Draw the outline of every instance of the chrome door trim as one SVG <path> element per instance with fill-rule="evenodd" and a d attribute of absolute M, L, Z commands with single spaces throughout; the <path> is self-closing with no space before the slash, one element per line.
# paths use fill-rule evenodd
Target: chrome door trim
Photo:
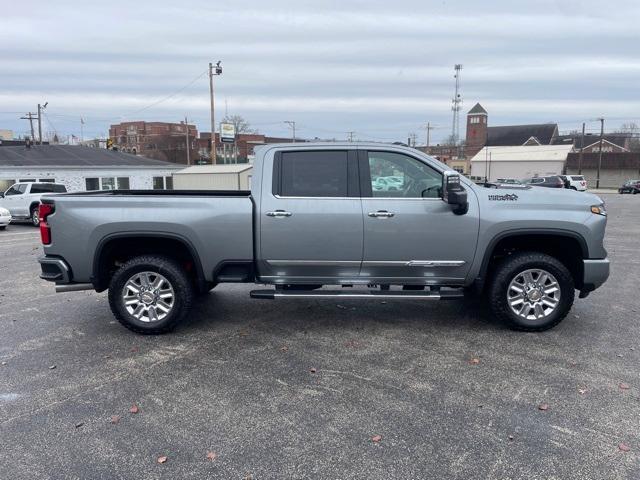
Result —
<path fill-rule="evenodd" d="M 462 266 L 467 262 L 460 260 L 411 260 L 407 261 L 362 261 L 363 267 L 372 266 L 399 266 L 422 267 L 430 268 L 437 267 L 458 267 Z"/>

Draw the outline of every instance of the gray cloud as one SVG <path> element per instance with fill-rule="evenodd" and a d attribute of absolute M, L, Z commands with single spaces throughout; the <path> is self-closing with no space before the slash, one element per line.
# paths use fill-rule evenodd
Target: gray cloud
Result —
<path fill-rule="evenodd" d="M 288 131 L 282 120 L 297 120 L 301 136 L 344 138 L 347 131 L 355 131 L 361 139 L 404 140 L 409 132 L 425 133 L 420 126 L 429 121 L 441 127 L 433 133 L 436 141 L 449 134 L 453 63 L 463 63 L 462 83 L 466 109 L 479 100 L 489 110 L 491 123 L 559 121 L 562 129 L 576 128 L 583 120 L 604 115 L 612 126 L 640 117 L 640 58 L 637 23 L 640 7 L 637 1 L 612 1 L 605 7 L 594 1 L 459 1 L 443 2 L 407 1 L 288 1 L 186 2 L 167 5 L 146 1 L 114 1 L 105 3 L 28 1 L 0 19 L 0 127 L 25 132 L 27 124 L 12 112 L 33 111 L 37 102 L 49 101 L 47 128 L 64 133 L 79 133 L 79 115 L 86 117 L 86 134 L 106 133 L 109 123 L 123 119 L 178 120 L 186 114 L 203 130 L 208 130 L 208 89 L 206 75 L 172 98 L 139 113 L 135 112 L 176 91 L 205 71 L 208 61 L 223 60 L 224 75 L 216 79 L 218 118 L 222 117 L 226 103 L 230 112 L 243 115 L 263 132 L 284 136 Z"/>

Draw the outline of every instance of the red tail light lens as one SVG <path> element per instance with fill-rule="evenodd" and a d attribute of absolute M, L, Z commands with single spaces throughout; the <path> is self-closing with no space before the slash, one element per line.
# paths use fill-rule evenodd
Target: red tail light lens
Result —
<path fill-rule="evenodd" d="M 51 242 L 51 231 L 49 226 L 47 223 L 47 217 L 55 211 L 55 207 L 54 204 L 44 203 L 39 205 L 39 224 L 41 239 L 43 245 L 49 245 Z"/>

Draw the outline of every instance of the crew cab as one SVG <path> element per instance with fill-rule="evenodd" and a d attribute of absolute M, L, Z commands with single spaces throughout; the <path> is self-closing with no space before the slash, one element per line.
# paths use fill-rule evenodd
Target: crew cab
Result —
<path fill-rule="evenodd" d="M 454 299 L 475 292 L 487 299 L 494 315 L 516 329 L 539 332 L 557 325 L 571 309 L 576 289 L 583 298 L 606 281 L 610 266 L 603 244 L 607 217 L 604 203 L 596 195 L 526 186 L 490 188 L 475 185 L 430 156 L 403 146 L 349 142 L 266 145 L 256 148 L 251 191 L 102 191 L 43 196 L 40 211 L 40 228 L 45 255 L 39 259 L 44 279 L 55 282 L 57 291 L 90 289 L 107 292 L 112 313 L 124 326 L 138 333 L 167 333 L 186 317 L 194 297 L 224 282 L 249 282 L 266 285 L 249 292 L 253 299 L 313 298 L 346 298 L 412 300 Z M 397 177 L 398 190 L 376 190 L 371 187 L 379 177 Z"/>
<path fill-rule="evenodd" d="M 39 222 L 38 209 L 42 195 L 48 193 L 63 193 L 67 191 L 65 185 L 49 182 L 18 182 L 9 187 L 4 193 L 0 193 L 0 206 L 8 210 L 14 220 L 28 220 L 32 222 L 34 226 L 38 226 Z"/>

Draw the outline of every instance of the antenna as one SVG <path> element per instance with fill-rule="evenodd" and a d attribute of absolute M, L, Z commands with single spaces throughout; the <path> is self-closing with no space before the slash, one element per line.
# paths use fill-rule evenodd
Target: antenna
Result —
<path fill-rule="evenodd" d="M 453 144 L 457 144 L 459 139 L 459 114 L 463 100 L 462 99 L 462 95 L 460 92 L 460 74 L 463 67 L 462 64 L 455 64 L 454 68 L 455 74 L 454 73 L 455 83 L 455 91 L 454 96 L 452 100 L 452 108 L 453 114 L 451 139 Z"/>

